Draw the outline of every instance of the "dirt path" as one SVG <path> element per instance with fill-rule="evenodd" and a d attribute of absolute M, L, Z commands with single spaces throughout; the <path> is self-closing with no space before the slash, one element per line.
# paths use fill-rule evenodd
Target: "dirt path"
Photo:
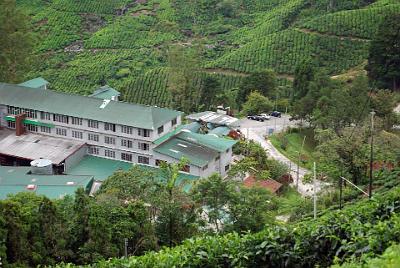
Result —
<path fill-rule="evenodd" d="M 371 40 L 367 39 L 361 38 L 349 36 L 343 36 L 332 34 L 327 33 L 323 33 L 316 31 L 304 28 L 293 28 L 296 30 L 305 33 L 310 34 L 314 34 L 322 36 L 334 37 L 338 38 L 342 40 L 346 40 L 359 41 L 368 42 Z"/>

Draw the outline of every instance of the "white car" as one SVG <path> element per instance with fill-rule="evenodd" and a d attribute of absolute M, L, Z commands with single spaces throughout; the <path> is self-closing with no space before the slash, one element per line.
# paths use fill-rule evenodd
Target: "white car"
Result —
<path fill-rule="evenodd" d="M 258 116 L 260 116 L 264 118 L 266 120 L 270 120 L 271 118 L 271 116 L 267 114 L 263 113 Z"/>

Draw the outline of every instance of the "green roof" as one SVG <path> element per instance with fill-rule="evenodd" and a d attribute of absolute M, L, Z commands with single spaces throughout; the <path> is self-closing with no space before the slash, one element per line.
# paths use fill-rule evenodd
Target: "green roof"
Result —
<path fill-rule="evenodd" d="M 13 85 L 4 83 L 0 83 L 0 104 L 8 105 L 41 111 L 55 113 L 77 117 L 106 122 L 130 126 L 147 129 L 155 129 L 179 116 L 181 112 L 168 109 L 115 101 L 111 101 L 103 108 L 99 108 L 104 103 L 102 99 L 62 93 L 49 90 L 37 90 L 17 85 Z"/>
<path fill-rule="evenodd" d="M 41 77 L 38 77 L 24 82 L 19 84 L 21 86 L 32 88 L 38 89 L 36 88 L 41 88 L 49 84 L 50 83 Z"/>
<path fill-rule="evenodd" d="M 10 194 L 15 194 L 19 192 L 34 192 L 37 194 L 44 195 L 50 198 L 61 198 L 66 195 L 73 195 L 77 189 L 83 187 L 88 193 L 93 183 L 93 177 L 91 176 L 58 175 L 42 175 L 28 174 L 30 167 L 20 167 L 0 166 L 0 199 L 5 199 Z M 29 185 L 35 185 L 34 189 L 30 190 L 26 187 Z"/>
<path fill-rule="evenodd" d="M 178 138 L 186 141 L 192 143 L 207 147 L 208 148 L 215 150 L 219 152 L 223 152 L 229 149 L 235 144 L 238 142 L 235 140 L 223 138 L 216 137 L 211 135 L 207 135 L 189 132 L 183 131 L 177 135 Z"/>
<path fill-rule="evenodd" d="M 154 151 L 164 155 L 166 155 L 178 160 L 185 158 L 193 165 L 200 167 L 206 166 L 210 161 L 214 161 L 214 159 L 218 156 L 218 152 L 203 146 L 191 143 L 176 137 L 174 137 L 165 142 L 153 149 Z"/>
<path fill-rule="evenodd" d="M 96 180 L 103 181 L 106 179 L 118 170 L 127 170 L 131 168 L 134 164 L 126 162 L 115 160 L 102 158 L 94 156 L 85 156 L 83 160 L 70 170 L 68 173 L 72 175 L 87 175 L 89 174 L 94 176 Z M 178 178 L 177 183 L 178 184 L 184 180 L 193 181 L 198 179 L 200 177 L 195 176 L 185 173 L 180 173 Z M 143 165 L 137 165 L 141 168 L 151 171 L 155 172 L 158 179 L 162 180 L 162 174 L 159 168 Z M 185 185 L 184 189 L 186 190 L 190 189 L 190 185 Z"/>
<path fill-rule="evenodd" d="M 107 86 L 100 87 L 100 88 L 95 90 L 93 94 L 89 95 L 89 97 L 93 97 L 103 99 L 107 99 L 111 100 L 113 97 L 120 96 L 121 94 L 120 92 L 106 85 Z"/>
<path fill-rule="evenodd" d="M 227 127 L 222 126 L 220 127 L 215 128 L 208 132 L 210 133 L 207 134 L 214 134 L 218 136 L 224 136 L 228 135 L 231 129 Z"/>
<path fill-rule="evenodd" d="M 153 142 L 156 145 L 158 145 L 168 140 L 180 132 L 184 127 L 185 126 L 181 125 L 179 126 L 175 129 L 173 131 L 169 132 L 163 136 L 162 136 Z"/>

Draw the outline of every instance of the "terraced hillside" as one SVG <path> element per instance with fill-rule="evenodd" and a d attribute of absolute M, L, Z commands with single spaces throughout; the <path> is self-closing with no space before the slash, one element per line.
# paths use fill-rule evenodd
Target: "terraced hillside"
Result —
<path fill-rule="evenodd" d="M 199 46 L 201 51 L 200 64 L 203 70 L 199 76 L 213 76 L 220 80 L 223 90 L 229 90 L 238 86 L 243 77 L 252 72 L 270 68 L 277 72 L 281 85 L 290 85 L 296 64 L 305 58 L 312 58 L 332 75 L 339 75 L 363 63 L 367 57 L 369 42 L 376 32 L 378 24 L 387 13 L 400 12 L 400 0 L 309 1 L 305 0 L 189 0 L 52 0 L 17 0 L 17 5 L 32 17 L 32 25 L 40 39 L 36 49 L 39 60 L 27 77 L 41 76 L 50 81 L 52 89 L 89 95 L 98 86 L 108 84 L 122 91 L 124 100 L 152 105 L 169 106 L 170 95 L 167 89 L 169 70 L 167 64 L 167 51 L 170 46 L 177 45 L 186 47 Z"/>

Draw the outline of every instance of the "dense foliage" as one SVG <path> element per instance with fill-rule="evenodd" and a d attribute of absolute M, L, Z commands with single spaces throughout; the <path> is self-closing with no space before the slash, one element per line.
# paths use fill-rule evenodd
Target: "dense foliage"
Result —
<path fill-rule="evenodd" d="M 167 0 L 129 1 L 122 0 L 104 1 L 46 1 L 38 0 L 32 1 L 18 0 L 18 7 L 31 17 L 32 27 L 40 39 L 36 47 L 36 54 L 43 59 L 37 64 L 31 65 L 32 71 L 25 75 L 21 73 L 19 79 L 41 76 L 51 82 L 51 87 L 56 90 L 90 95 L 96 87 L 107 84 L 122 91 L 124 100 L 159 106 L 175 106 L 169 86 L 174 79 L 174 73 L 166 69 L 170 47 L 179 46 L 186 50 L 196 46 L 201 48 L 197 60 L 200 71 L 219 80 L 222 96 L 234 97 L 244 77 L 252 73 L 271 69 L 278 74 L 278 86 L 291 86 L 295 69 L 299 63 L 310 58 L 316 59 L 316 67 L 325 67 L 330 75 L 341 73 L 364 62 L 368 54 L 369 41 L 357 38 L 371 39 L 384 15 L 397 11 L 399 2 L 395 0 L 363 1 L 308 1 L 300 0 L 270 1 L 251 0 L 197 1 Z M 196 91 L 202 90 L 202 79 L 197 78 L 191 87 Z M 216 98 L 212 106 L 222 104 L 225 98 Z M 204 76 L 199 72 L 196 77 Z M 229 103 L 233 107 L 237 103 Z"/>
<path fill-rule="evenodd" d="M 331 211 L 319 216 L 317 220 L 306 220 L 291 226 L 271 226 L 259 233 L 241 236 L 235 233 L 219 237 L 206 237 L 186 240 L 182 245 L 174 248 L 166 248 L 157 253 L 148 253 L 141 257 L 135 257 L 128 259 L 116 259 L 95 264 L 90 267 L 111 267 L 116 266 L 139 267 L 218 267 L 312 267 L 316 265 L 323 267 L 329 267 L 335 260 L 344 259 L 356 259 L 372 257 L 380 254 L 393 242 L 399 242 L 400 226 L 400 219 L 398 215 L 400 208 L 400 193 L 397 188 L 384 195 L 376 195 L 373 200 L 365 200 L 347 207 L 341 211 Z M 73 267 L 69 265 L 62 265 L 58 267 Z"/>

